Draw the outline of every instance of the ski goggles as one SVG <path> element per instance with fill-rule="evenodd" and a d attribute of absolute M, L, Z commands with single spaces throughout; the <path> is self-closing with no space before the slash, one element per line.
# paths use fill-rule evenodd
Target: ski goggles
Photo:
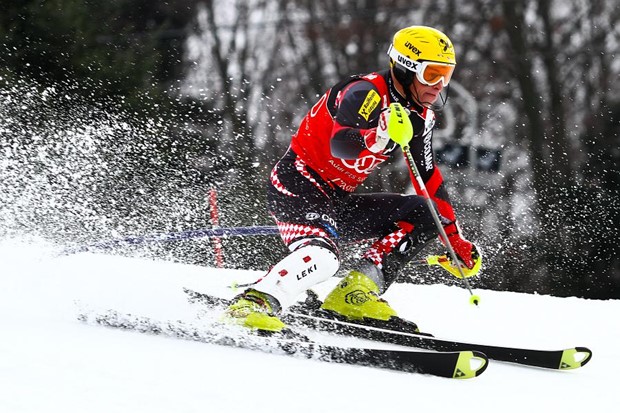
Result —
<path fill-rule="evenodd" d="M 421 83 L 428 86 L 433 86 L 441 82 L 444 87 L 447 86 L 451 79 L 455 66 L 456 65 L 430 61 L 417 61 L 409 58 L 401 54 L 391 45 L 388 53 L 389 57 L 397 64 L 415 73 L 418 80 Z"/>

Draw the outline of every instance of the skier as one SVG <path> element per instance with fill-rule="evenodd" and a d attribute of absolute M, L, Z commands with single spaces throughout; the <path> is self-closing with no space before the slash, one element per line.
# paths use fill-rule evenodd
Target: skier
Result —
<path fill-rule="evenodd" d="M 438 236 L 438 230 L 424 198 L 420 196 L 389 193 L 358 193 L 354 192 L 373 170 L 395 153 L 398 146 L 409 146 L 422 178 L 442 220 L 449 242 L 470 276 L 478 273 L 481 263 L 481 255 L 475 246 L 462 235 L 440 173 L 435 163 L 432 147 L 432 131 L 435 124 L 434 108 L 445 105 L 447 91 L 441 93 L 449 84 L 456 62 L 453 44 L 445 34 L 433 28 L 422 26 L 413 26 L 398 30 L 388 51 L 390 66 L 387 70 L 347 78 L 329 89 L 307 113 L 286 152 L 271 171 L 268 188 L 268 208 L 290 253 L 267 272 L 256 284 L 233 299 L 225 314 L 227 320 L 258 330 L 281 331 L 286 326 L 278 317 L 279 312 L 291 305 L 305 290 L 332 277 L 339 269 L 339 243 L 371 239 L 375 241 L 337 286 L 326 297 L 321 308 L 342 319 L 389 324 L 398 314 L 381 296 L 397 277 L 399 271 L 433 239 Z M 397 120 L 414 131 L 403 137 Z"/>

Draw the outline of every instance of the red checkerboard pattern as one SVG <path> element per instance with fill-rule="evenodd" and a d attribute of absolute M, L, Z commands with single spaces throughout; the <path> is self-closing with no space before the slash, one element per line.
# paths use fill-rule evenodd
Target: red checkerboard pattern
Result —
<path fill-rule="evenodd" d="M 306 163 L 298 156 L 296 159 L 295 164 L 296 170 L 303 176 L 316 186 L 325 196 L 329 197 L 319 183 L 312 176 L 307 170 L 306 167 Z"/>
<path fill-rule="evenodd" d="M 382 265 L 383 257 L 391 252 L 403 239 L 406 235 L 408 231 L 401 229 L 389 234 L 372 244 L 370 248 L 364 253 L 363 258 L 369 259 L 380 269 L 382 269 Z"/>
<path fill-rule="evenodd" d="M 295 194 L 286 189 L 282 184 L 279 179 L 277 173 L 277 169 L 278 165 L 276 163 L 276 165 L 272 170 L 270 175 L 270 179 L 271 183 L 276 189 L 277 190 L 285 195 L 294 197 L 298 197 L 299 196 Z"/>
<path fill-rule="evenodd" d="M 306 225 L 298 224 L 287 223 L 276 221 L 280 234 L 284 242 L 287 246 L 292 242 L 297 239 L 309 237 L 320 237 L 328 239 L 328 235 L 323 229 Z"/>

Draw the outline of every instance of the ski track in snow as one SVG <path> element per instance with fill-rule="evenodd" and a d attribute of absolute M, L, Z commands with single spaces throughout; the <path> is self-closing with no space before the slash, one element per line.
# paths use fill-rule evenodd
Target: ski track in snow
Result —
<path fill-rule="evenodd" d="M 418 322 L 421 328 L 441 337 L 464 341 L 548 349 L 585 346 L 593 350 L 593 360 L 582 369 L 561 372 L 529 368 L 492 361 L 484 375 L 470 380 L 454 380 L 361 367 L 326 363 L 88 325 L 77 320 L 79 312 L 113 310 L 164 320 L 195 320 L 197 310 L 187 302 L 182 286 L 231 298 L 236 293 L 226 286 L 255 279 L 257 272 L 206 268 L 175 263 L 88 253 L 56 257 L 43 247 L 15 242 L 2 242 L 0 248 L 2 288 L 0 292 L 0 322 L 3 328 L 0 343 L 0 412 L 150 412 L 356 412 L 519 412 L 528 411 L 601 412 L 614 410 L 615 375 L 620 365 L 620 332 L 614 327 L 616 315 L 620 313 L 620 300 L 602 301 L 476 290 L 481 297 L 481 307 L 469 306 L 467 291 L 457 287 L 401 284 L 392 287 L 385 296 L 401 316 Z M 320 295 L 325 294 L 336 280 L 331 280 L 317 288 Z"/>

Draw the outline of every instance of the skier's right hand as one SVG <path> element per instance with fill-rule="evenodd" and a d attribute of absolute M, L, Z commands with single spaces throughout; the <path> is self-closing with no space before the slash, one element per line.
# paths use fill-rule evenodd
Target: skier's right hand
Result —
<path fill-rule="evenodd" d="M 406 109 L 399 103 L 392 103 L 389 107 L 381 112 L 375 134 L 369 134 L 365 136 L 366 145 L 371 152 L 377 153 L 383 150 L 391 140 L 403 147 L 407 146 L 413 135 L 413 128 Z"/>

